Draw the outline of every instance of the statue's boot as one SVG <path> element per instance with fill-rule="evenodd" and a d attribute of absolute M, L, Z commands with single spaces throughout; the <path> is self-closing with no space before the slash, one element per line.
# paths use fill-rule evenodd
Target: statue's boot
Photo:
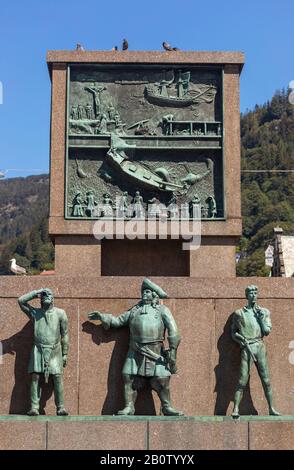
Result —
<path fill-rule="evenodd" d="M 62 406 L 63 407 L 58 407 L 56 411 L 57 416 L 68 416 L 69 413 L 68 413 L 66 409 Z"/>
<path fill-rule="evenodd" d="M 29 416 L 38 416 L 39 414 L 39 410 L 32 408 L 27 412 L 28 417 Z"/>
<path fill-rule="evenodd" d="M 170 406 L 165 405 L 165 406 L 162 407 L 162 411 L 163 415 L 168 416 L 182 416 L 185 414 L 181 411 L 177 410 Z"/>
<path fill-rule="evenodd" d="M 39 406 L 40 402 L 41 390 L 39 381 L 40 377 L 39 374 L 33 373 L 32 376 L 31 387 L 30 392 L 31 390 L 31 408 L 26 415 L 31 416 L 38 416 L 39 414 Z"/>
<path fill-rule="evenodd" d="M 125 407 L 121 410 L 119 410 L 117 414 L 120 415 L 134 415 L 135 411 L 135 406 L 134 406 L 137 396 L 137 391 L 133 389 L 133 385 L 132 381 L 126 381 L 124 385 L 124 389 Z"/>
<path fill-rule="evenodd" d="M 62 375 L 57 374 L 59 375 L 53 375 L 54 389 L 56 412 L 57 416 L 66 416 L 69 414 L 68 413 L 64 406 L 64 397 L 63 384 L 63 380 Z"/>
<path fill-rule="evenodd" d="M 120 415 L 134 415 L 135 411 L 135 408 L 133 403 L 129 403 L 121 410 L 119 410 L 117 414 Z"/>
<path fill-rule="evenodd" d="M 232 411 L 232 415 L 231 413 L 232 418 L 237 419 L 240 417 L 239 413 L 239 409 L 235 409 Z"/>
<path fill-rule="evenodd" d="M 282 415 L 273 407 L 273 396 L 271 387 L 269 383 L 264 383 L 263 381 L 263 385 L 265 393 L 266 398 L 268 403 L 269 409 L 269 415 L 274 416 L 278 416 Z"/>
<path fill-rule="evenodd" d="M 269 415 L 274 416 L 281 416 L 281 414 L 276 410 L 272 407 L 269 409 Z"/>
<path fill-rule="evenodd" d="M 170 393 L 169 388 L 170 387 L 166 386 L 165 387 L 161 387 L 158 391 L 158 395 L 160 399 L 162 408 L 162 411 L 163 415 L 168 416 L 182 416 L 185 414 L 181 411 L 179 411 L 173 408 L 170 403 Z"/>

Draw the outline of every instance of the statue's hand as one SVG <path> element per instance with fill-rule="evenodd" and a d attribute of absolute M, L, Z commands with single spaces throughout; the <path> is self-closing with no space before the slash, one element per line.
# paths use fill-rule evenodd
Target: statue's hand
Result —
<path fill-rule="evenodd" d="M 258 314 L 258 318 L 262 321 L 264 320 L 265 316 L 264 312 L 261 310 L 260 310 Z"/>
<path fill-rule="evenodd" d="M 243 338 L 241 343 L 243 347 L 246 347 L 247 343 L 248 345 L 248 340 L 245 338 Z"/>
<path fill-rule="evenodd" d="M 66 367 L 67 363 L 67 355 L 63 355 L 63 359 L 62 357 L 63 361 L 63 367 Z"/>
<path fill-rule="evenodd" d="M 101 316 L 100 312 L 94 311 L 96 312 L 92 312 L 88 314 L 88 319 L 91 320 L 101 320 Z"/>
<path fill-rule="evenodd" d="M 258 318 L 256 319 L 263 320 L 265 315 L 264 316 L 264 312 L 262 308 L 257 305 L 255 307 L 255 313 L 257 317 Z"/>
<path fill-rule="evenodd" d="M 37 296 L 41 296 L 41 295 L 45 290 L 46 289 L 42 288 L 38 290 L 37 289 L 36 294 Z"/>

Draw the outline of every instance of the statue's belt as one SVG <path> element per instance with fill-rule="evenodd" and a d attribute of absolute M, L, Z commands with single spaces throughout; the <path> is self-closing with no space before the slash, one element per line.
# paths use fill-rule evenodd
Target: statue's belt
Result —
<path fill-rule="evenodd" d="M 36 341 L 35 342 L 36 347 L 41 350 L 42 357 L 43 363 L 43 369 L 44 373 L 45 383 L 48 383 L 49 375 L 50 375 L 49 368 L 49 362 L 53 352 L 59 345 L 60 347 L 60 342 L 53 344 L 49 345 L 40 343 Z"/>
<path fill-rule="evenodd" d="M 245 338 L 247 342 L 247 344 L 253 344 L 264 340 L 263 339 L 262 337 L 256 337 L 258 338 L 249 339 Z"/>
<path fill-rule="evenodd" d="M 144 338 L 137 336 L 132 336 L 131 338 L 131 342 L 136 342 L 136 343 L 144 345 L 145 344 L 155 344 L 160 343 L 162 344 L 164 339 L 163 337 L 151 338 L 144 336 Z"/>
<path fill-rule="evenodd" d="M 53 350 L 57 348 L 61 344 L 59 340 L 57 343 L 49 344 L 45 344 L 35 340 L 34 344 L 39 348 L 43 350 L 44 349 L 48 349 Z"/>
<path fill-rule="evenodd" d="M 163 356 L 162 355 L 155 352 L 149 347 L 150 344 L 155 345 L 153 344 L 158 344 L 162 346 L 163 342 L 161 341 L 153 341 L 153 343 L 143 344 L 145 343 L 140 343 L 133 341 L 131 341 L 130 346 L 134 351 L 138 352 L 142 355 L 154 361 L 158 361 L 157 360 L 162 358 Z"/>

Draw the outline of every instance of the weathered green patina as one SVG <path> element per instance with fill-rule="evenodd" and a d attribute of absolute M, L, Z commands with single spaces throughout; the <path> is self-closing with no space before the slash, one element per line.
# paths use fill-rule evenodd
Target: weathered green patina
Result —
<path fill-rule="evenodd" d="M 113 202 L 120 199 L 127 192 L 130 198 L 125 202 L 129 205 L 139 189 L 145 213 L 148 217 L 147 202 L 155 197 L 167 208 L 175 196 L 179 205 L 189 203 L 197 193 L 203 208 L 199 216 L 206 219 L 224 218 L 223 169 L 223 71 L 220 67 L 204 68 L 196 65 L 187 67 L 175 64 L 164 67 L 152 64 L 148 66 L 120 64 L 105 65 L 91 64 L 71 64 L 68 68 L 68 80 L 66 198 L 65 217 L 75 219 L 98 219 L 106 214 L 98 208 L 103 204 L 103 195 L 107 192 Z M 86 210 L 87 203 L 79 203 L 76 197 L 77 193 L 85 201 L 88 190 L 93 190 L 94 209 Z M 122 218 L 125 214 L 118 210 L 116 202 L 110 217 Z M 136 217 L 135 211 L 130 209 L 127 217 Z M 167 210 L 168 218 L 171 211 Z"/>
<path fill-rule="evenodd" d="M 241 346 L 241 359 L 239 380 L 234 400 L 234 406 L 232 414 L 233 418 L 239 418 L 239 407 L 243 394 L 244 389 L 248 382 L 250 370 L 253 362 L 255 363 L 261 380 L 269 408 L 269 414 L 275 416 L 281 415 L 273 408 L 273 401 L 266 350 L 263 340 L 263 336 L 268 336 L 272 328 L 269 309 L 261 308 L 257 303 L 258 289 L 255 285 L 251 285 L 246 288 L 245 292 L 248 304 L 241 309 L 236 310 L 233 316 L 231 328 L 232 338 Z"/>
<path fill-rule="evenodd" d="M 22 311 L 27 315 L 34 325 L 34 344 L 31 353 L 28 371 L 32 375 L 31 390 L 31 408 L 27 415 L 36 416 L 39 414 L 39 407 L 41 395 L 40 382 L 40 374 L 44 374 L 45 382 L 48 382 L 49 374 L 53 377 L 55 400 L 57 415 L 63 416 L 68 414 L 64 407 L 63 376 L 63 369 L 67 363 L 67 358 L 69 342 L 68 331 L 68 320 L 65 311 L 53 306 L 54 297 L 50 289 L 39 289 L 22 296 L 17 300 Z M 41 308 L 35 308 L 28 303 L 35 298 L 40 298 L 41 302 Z"/>
<path fill-rule="evenodd" d="M 137 396 L 137 386 L 139 377 L 141 384 L 148 380 L 152 389 L 156 391 L 161 401 L 162 413 L 169 416 L 179 416 L 184 414 L 171 407 L 170 400 L 169 384 L 171 374 L 177 373 L 176 362 L 176 354 L 180 339 L 178 329 L 174 319 L 169 309 L 159 303 L 159 299 L 167 297 L 166 293 L 158 286 L 146 278 L 142 285 L 142 298 L 140 302 L 128 311 L 116 317 L 110 314 L 103 314 L 99 312 L 92 312 L 87 316 L 92 320 L 100 320 L 105 330 L 111 327 L 118 328 L 124 326 L 128 326 L 130 330 L 130 339 L 129 348 L 123 370 L 125 408 L 117 413 L 121 415 L 133 415 L 135 411 L 135 403 Z M 169 346 L 169 350 L 164 350 L 163 344 L 166 330 L 168 334 L 167 339 Z"/>

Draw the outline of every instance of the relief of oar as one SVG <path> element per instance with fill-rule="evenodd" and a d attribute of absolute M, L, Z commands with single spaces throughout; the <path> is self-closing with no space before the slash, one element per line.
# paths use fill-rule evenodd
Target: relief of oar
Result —
<path fill-rule="evenodd" d="M 146 119 L 144 120 L 139 121 L 135 123 L 134 123 L 127 127 L 127 130 L 129 130 L 133 128 L 141 125 L 149 121 L 151 119 Z"/>

